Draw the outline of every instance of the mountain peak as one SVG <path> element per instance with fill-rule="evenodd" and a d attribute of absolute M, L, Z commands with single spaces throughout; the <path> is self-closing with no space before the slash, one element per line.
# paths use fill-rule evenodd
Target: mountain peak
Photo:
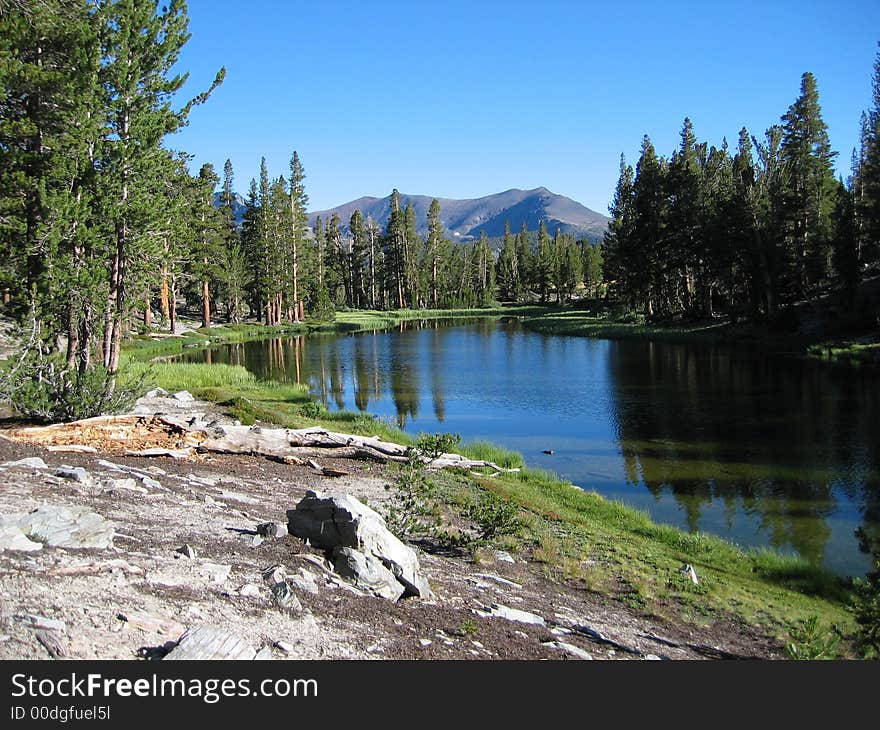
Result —
<path fill-rule="evenodd" d="M 441 220 L 451 238 L 458 241 L 465 241 L 477 238 L 484 232 L 491 237 L 503 236 L 506 222 L 510 223 L 511 230 L 518 232 L 524 223 L 529 230 L 537 230 L 542 219 L 554 232 L 558 227 L 562 232 L 595 241 L 601 240 L 609 219 L 572 199 L 552 192 L 544 186 L 529 190 L 514 188 L 495 194 L 473 199 L 439 199 L 441 206 Z M 328 210 L 311 212 L 309 218 L 312 225 L 319 215 L 324 221 L 336 212 L 344 228 L 356 209 L 384 228 L 390 215 L 390 194 L 384 198 L 363 197 Z M 403 204 L 412 204 L 416 212 L 418 231 L 423 234 L 427 229 L 427 212 L 433 197 L 421 195 L 411 195 L 398 191 Z"/>

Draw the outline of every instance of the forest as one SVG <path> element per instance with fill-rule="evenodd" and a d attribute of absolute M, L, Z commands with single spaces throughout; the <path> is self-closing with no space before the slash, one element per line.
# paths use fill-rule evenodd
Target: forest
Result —
<path fill-rule="evenodd" d="M 192 155 L 171 148 L 173 135 L 224 80 L 221 67 L 212 85 L 191 99 L 179 99 L 187 75 L 172 72 L 189 37 L 186 2 L 173 0 L 166 6 L 132 0 L 48 0 L 4 3 L 0 26 L 0 283 L 3 313 L 21 326 L 39 357 L 53 357 L 71 383 L 92 369 L 104 373 L 112 390 L 124 338 L 155 326 L 174 332 L 179 309 L 196 312 L 202 323 L 254 321 L 272 325 L 330 318 L 340 309 L 480 307 L 500 302 L 566 303 L 604 298 L 659 320 L 694 317 L 779 321 L 789 304 L 820 299 L 843 311 L 857 311 L 860 281 L 875 274 L 880 255 L 880 57 L 873 70 L 873 106 L 862 118 L 861 147 L 853 152 L 851 173 L 846 181 L 834 178 L 834 153 L 822 118 L 816 78 L 805 72 L 797 100 L 760 139 L 741 129 L 735 150 L 698 141 L 690 118 L 684 120 L 680 147 L 668 159 L 659 155 L 646 135 L 635 170 L 623 160 L 611 208 L 612 221 L 601 245 L 548 229 L 507 231 L 500 241 L 451 242 L 445 233 L 437 200 L 431 205 L 426 236 L 417 233 L 414 210 L 394 190 L 389 221 L 373 221 L 356 211 L 347 222 L 335 216 L 309 227 L 305 169 L 297 151 L 292 152 L 287 176 L 271 177 L 264 157 L 258 180 L 250 180 L 242 219 L 237 221 L 234 170 L 227 159 L 221 178 L 211 163 L 191 172 Z"/>

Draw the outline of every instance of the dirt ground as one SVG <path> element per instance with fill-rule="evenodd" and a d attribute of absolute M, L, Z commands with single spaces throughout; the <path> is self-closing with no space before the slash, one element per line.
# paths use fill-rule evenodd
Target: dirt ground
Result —
<path fill-rule="evenodd" d="M 320 464 L 349 473 L 329 478 L 308 465 L 286 464 L 255 456 L 198 454 L 185 459 L 123 456 L 116 447 L 111 454 L 59 451 L 0 438 L 0 465 L 27 457 L 41 457 L 48 467 L 0 466 L 0 516 L 28 512 L 43 504 L 86 507 L 112 522 L 116 532 L 111 549 L 45 547 L 37 552 L 0 551 L 0 659 L 160 659 L 187 629 L 203 624 L 235 633 L 274 659 L 663 659 L 782 658 L 779 643 L 732 619 L 706 627 L 671 623 L 639 613 L 621 603 L 575 585 L 549 581 L 539 564 L 503 554 L 478 564 L 468 555 L 418 552 L 423 571 L 436 595 L 432 601 L 407 597 L 397 602 L 356 593 L 330 570 L 322 552 L 295 537 L 259 537 L 259 523 L 282 522 L 308 489 L 349 493 L 380 510 L 391 475 L 386 465 L 363 461 L 322 459 Z M 277 564 L 305 579 L 291 604 L 279 606 L 262 574 Z M 141 404 L 142 411 L 208 409 L 212 406 L 161 398 Z M 84 467 L 88 475 L 81 481 L 53 475 L 58 466 Z M 496 605 L 526 612 L 515 616 L 533 623 L 490 615 Z M 190 557 L 179 551 L 191 547 Z"/>

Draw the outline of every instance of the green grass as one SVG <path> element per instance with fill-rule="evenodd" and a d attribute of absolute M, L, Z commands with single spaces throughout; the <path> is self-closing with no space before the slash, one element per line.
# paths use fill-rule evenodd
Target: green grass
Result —
<path fill-rule="evenodd" d="M 476 460 L 483 460 L 492 462 L 503 468 L 509 469 L 522 468 L 524 464 L 522 454 L 502 447 L 487 441 L 478 440 L 459 445 L 457 452 L 469 458 Z"/>
<path fill-rule="evenodd" d="M 851 632 L 854 624 L 846 607 L 850 589 L 844 580 L 797 557 L 768 549 L 748 550 L 717 537 L 701 533 L 692 534 L 670 526 L 654 523 L 645 512 L 606 499 L 597 494 L 574 487 L 550 472 L 525 468 L 521 473 L 475 480 L 484 488 L 517 505 L 533 516 L 530 531 L 539 556 L 550 557 L 555 568 L 585 580 L 592 587 L 624 586 L 631 599 L 662 612 L 678 604 L 703 617 L 722 611 L 737 614 L 752 622 L 769 626 L 781 636 L 788 621 L 816 615 Z M 696 587 L 677 572 L 684 562 L 694 566 L 701 581 Z M 585 560 L 590 568 L 581 567 Z"/>
<path fill-rule="evenodd" d="M 834 341 L 814 344 L 808 348 L 808 355 L 813 358 L 831 360 L 845 361 L 855 365 L 880 365 L 880 342 L 859 342 Z"/>
<path fill-rule="evenodd" d="M 611 314 L 603 311 L 561 310 L 533 316 L 527 316 L 521 321 L 524 327 L 544 334 L 578 336 L 614 339 L 650 339 L 671 342 L 701 342 L 712 343 L 724 341 L 726 337 L 727 324 L 720 322 L 702 322 L 684 325 L 647 325 L 641 315 Z"/>

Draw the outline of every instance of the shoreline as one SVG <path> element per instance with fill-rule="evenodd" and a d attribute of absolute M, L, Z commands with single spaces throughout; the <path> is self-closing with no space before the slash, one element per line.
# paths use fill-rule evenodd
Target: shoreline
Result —
<path fill-rule="evenodd" d="M 846 606 L 848 593 L 847 580 L 775 550 L 748 550 L 718 538 L 700 533 L 695 535 L 652 521 L 639 511 L 617 503 L 540 470 L 526 468 L 517 475 L 471 477 L 477 484 L 545 521 L 562 526 L 563 540 L 539 540 L 539 554 L 545 555 L 550 570 L 567 579 L 585 581 L 601 593 L 613 584 L 632 592 L 634 605 L 649 606 L 654 599 L 681 601 L 688 612 L 706 617 L 726 610 L 752 621 L 764 613 L 778 630 L 788 620 L 815 614 L 835 625 L 852 625 Z M 306 388 L 256 380 L 241 367 L 157 362 L 159 386 L 171 390 L 187 387 L 198 397 L 214 402 L 243 423 L 298 428 L 318 424 L 329 429 L 363 435 L 379 434 L 382 439 L 412 445 L 413 438 L 363 413 L 329 412 L 311 400 Z M 400 313 L 341 313 L 333 324 L 265 329 L 257 324 L 197 330 L 183 343 L 172 346 L 177 353 L 189 344 L 239 341 L 315 331 L 349 331 L 388 329 L 407 321 L 436 319 L 429 312 L 409 311 Z M 693 564 L 719 582 L 719 587 L 695 592 L 671 575 L 684 563 Z M 626 567 L 584 571 L 580 560 L 572 556 L 601 535 L 601 542 L 619 545 L 585 561 Z M 522 463 L 522 456 L 487 443 L 479 454 L 465 454 L 511 465 Z M 505 308 L 488 310 L 462 310 L 447 314 L 442 319 L 509 316 L 518 310 Z M 141 363 L 147 353 L 156 357 L 160 348 L 152 344 L 129 351 Z M 650 575 L 659 563 L 663 565 L 664 579 Z M 736 596 L 749 595 L 748 601 Z"/>

